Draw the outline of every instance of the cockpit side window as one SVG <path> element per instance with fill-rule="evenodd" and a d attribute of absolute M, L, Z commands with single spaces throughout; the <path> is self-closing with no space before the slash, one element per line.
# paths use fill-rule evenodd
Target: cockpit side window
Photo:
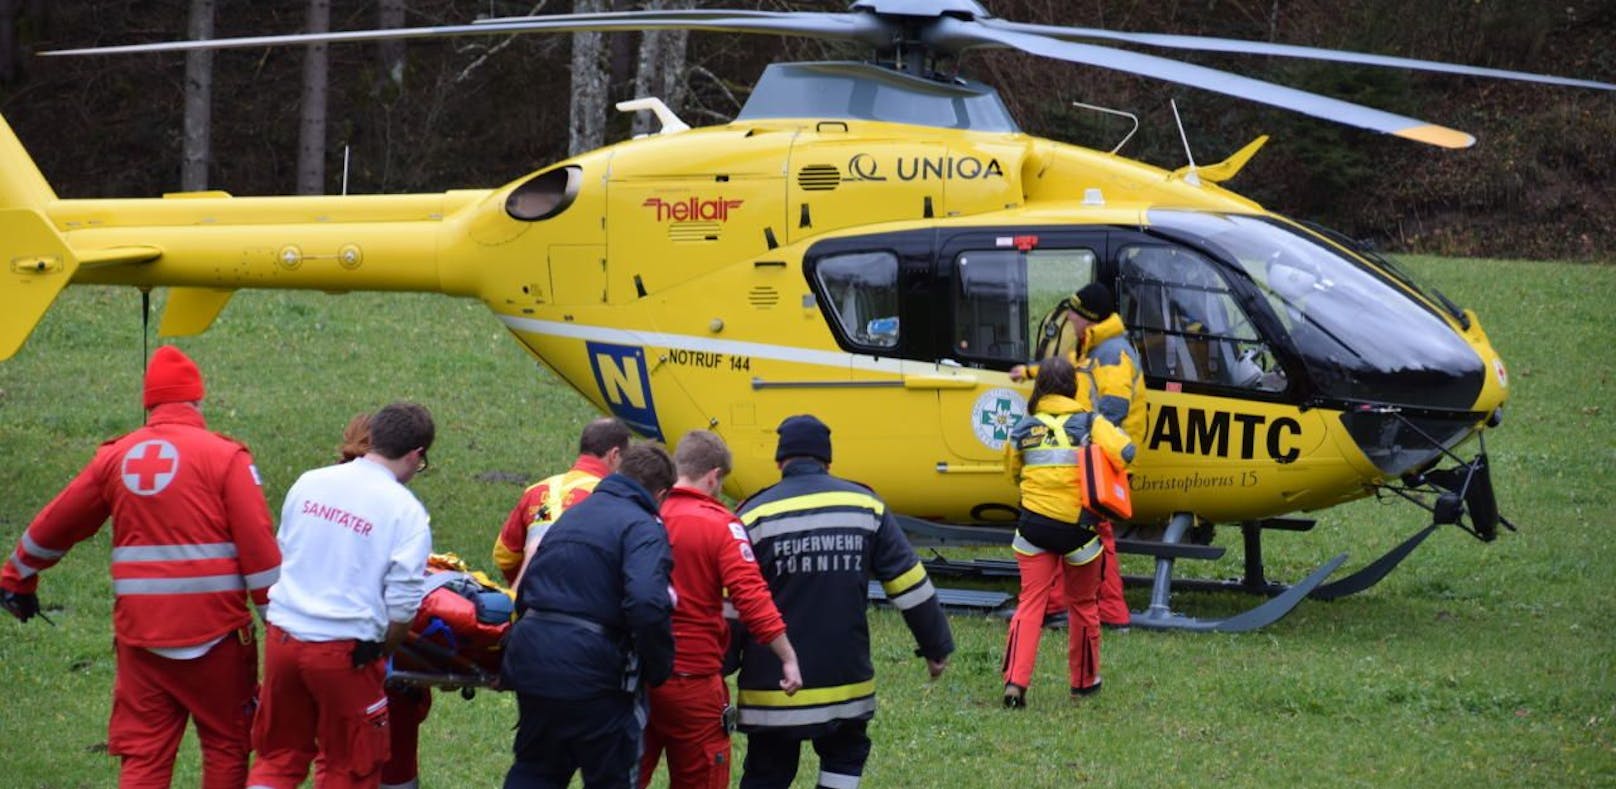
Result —
<path fill-rule="evenodd" d="M 1153 244 L 1125 246 L 1119 253 L 1120 291 L 1119 308 L 1136 348 L 1140 351 L 1147 375 L 1169 381 L 1273 392 L 1284 391 L 1288 382 L 1268 343 L 1257 333 L 1217 267 L 1201 254 L 1179 247 Z"/>
<path fill-rule="evenodd" d="M 900 338 L 898 284 L 898 257 L 887 250 L 836 254 L 821 258 L 814 264 L 813 273 L 818 297 L 836 322 L 847 342 L 859 350 L 882 351 L 896 348 Z"/>
<path fill-rule="evenodd" d="M 966 250 L 954 258 L 955 282 L 953 351 L 960 360 L 987 367 L 1007 369 L 1014 364 L 1026 362 L 1050 343 L 1041 341 L 1042 320 L 1065 297 L 1094 278 L 1096 254 L 1088 249 L 1045 248 L 1022 251 L 1012 249 Z"/>

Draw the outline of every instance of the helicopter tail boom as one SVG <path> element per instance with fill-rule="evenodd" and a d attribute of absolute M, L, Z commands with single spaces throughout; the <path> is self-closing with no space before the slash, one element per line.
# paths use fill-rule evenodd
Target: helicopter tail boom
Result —
<path fill-rule="evenodd" d="M 72 283 L 171 288 L 159 333 L 167 337 L 205 331 L 238 288 L 438 292 L 458 296 L 477 295 L 480 283 L 475 250 L 444 250 L 444 239 L 478 235 L 478 221 L 489 214 L 487 190 L 463 190 L 437 194 L 235 198 L 223 192 L 178 193 L 155 199 L 60 199 L 7 123 L 0 117 L 0 304 L 0 361 L 15 355 L 65 285 Z"/>

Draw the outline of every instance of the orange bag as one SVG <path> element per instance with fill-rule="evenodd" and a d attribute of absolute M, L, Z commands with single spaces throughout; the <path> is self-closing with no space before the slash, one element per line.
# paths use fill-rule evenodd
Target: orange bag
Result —
<path fill-rule="evenodd" d="M 1094 443 L 1084 445 L 1081 458 L 1081 482 L 1080 489 L 1082 506 L 1109 520 L 1129 520 L 1133 514 L 1128 474 L 1125 468 L 1114 465 L 1111 459 Z"/>

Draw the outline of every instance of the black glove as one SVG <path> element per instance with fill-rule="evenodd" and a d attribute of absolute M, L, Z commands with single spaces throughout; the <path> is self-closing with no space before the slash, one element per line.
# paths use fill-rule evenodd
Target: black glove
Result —
<path fill-rule="evenodd" d="M 356 641 L 351 656 L 353 668 L 362 668 L 382 657 L 384 644 L 380 642 Z"/>
<path fill-rule="evenodd" d="M 16 593 L 5 590 L 0 590 L 0 606 L 19 620 L 25 622 L 41 611 L 37 595 L 30 593 Z"/>

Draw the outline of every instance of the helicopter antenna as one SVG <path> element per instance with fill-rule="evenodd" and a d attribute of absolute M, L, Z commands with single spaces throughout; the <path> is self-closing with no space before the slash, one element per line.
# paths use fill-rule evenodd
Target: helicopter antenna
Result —
<path fill-rule="evenodd" d="M 1078 107 L 1127 118 L 1132 121 L 1133 127 L 1115 146 L 1109 153 L 1116 154 L 1127 143 L 1138 130 L 1140 124 L 1137 114 L 1082 102 L 1073 101 L 1072 105 Z"/>
<path fill-rule="evenodd" d="M 1181 118 L 1176 106 L 1176 100 L 1170 99 L 1170 105 L 1185 151 L 1189 166 L 1184 179 L 1186 183 L 1195 186 L 1199 186 L 1201 182 L 1197 172 L 1197 167 L 1194 161 L 1193 156 Z"/>

